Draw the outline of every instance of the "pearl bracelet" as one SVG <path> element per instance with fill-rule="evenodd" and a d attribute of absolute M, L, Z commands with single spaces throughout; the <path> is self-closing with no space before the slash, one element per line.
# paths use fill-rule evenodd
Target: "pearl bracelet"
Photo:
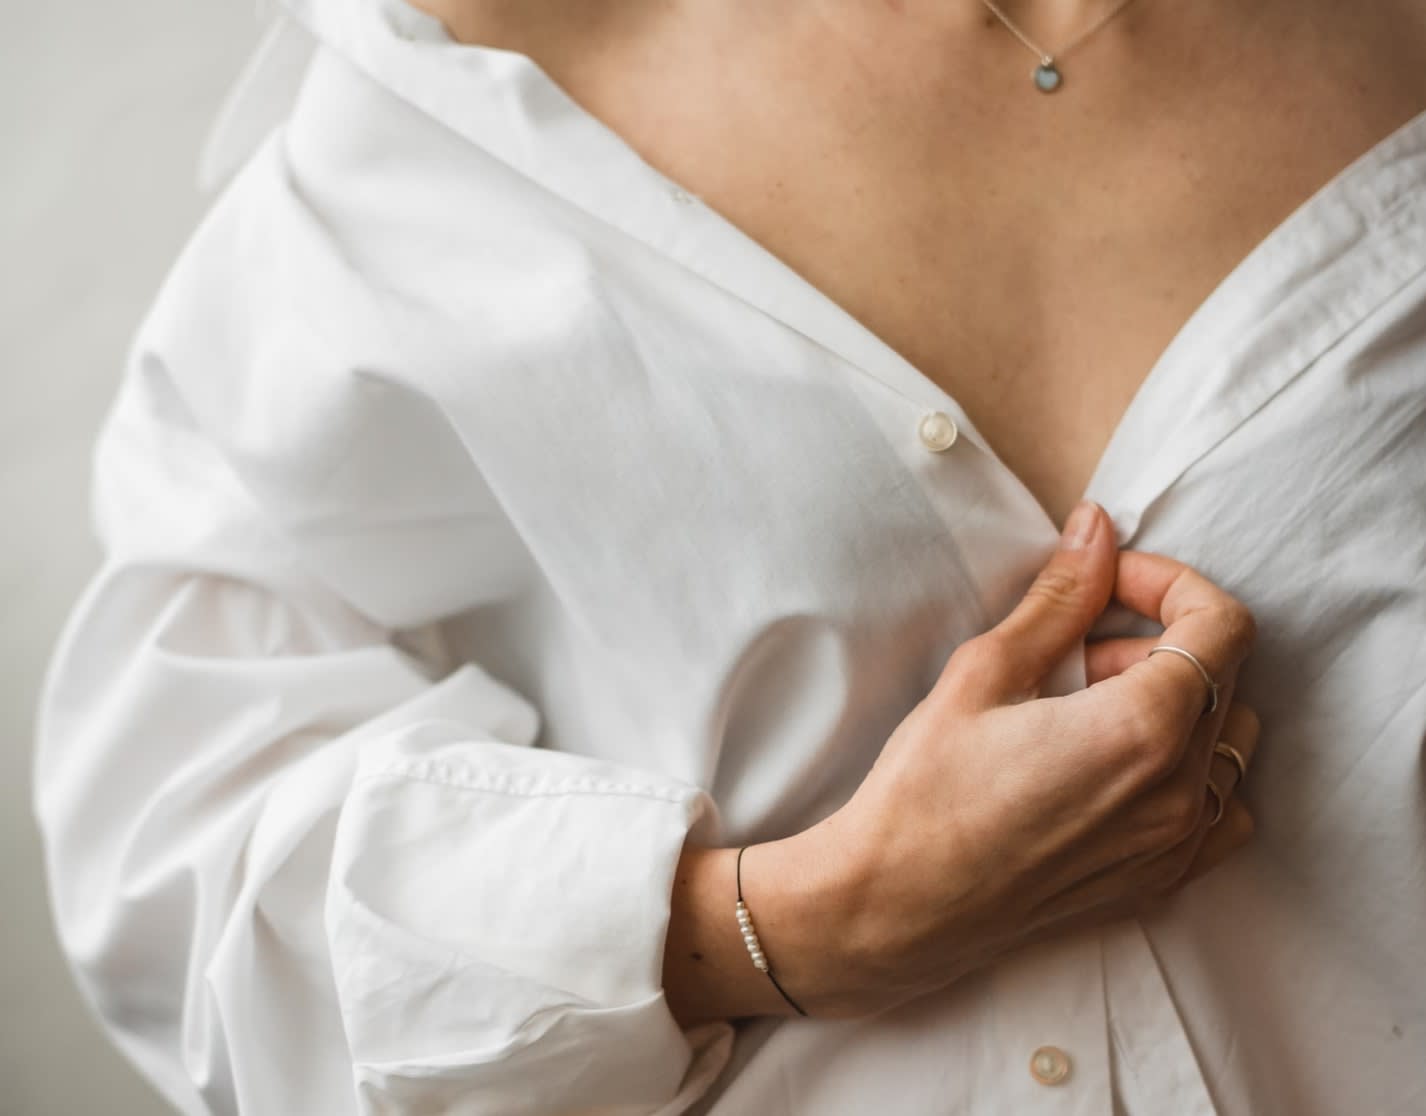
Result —
<path fill-rule="evenodd" d="M 785 1000 L 802 1016 L 808 1015 L 785 991 L 772 973 L 766 957 L 762 949 L 749 911 L 743 898 L 741 887 L 741 859 L 746 846 L 739 848 L 736 865 L 736 876 L 737 894 L 736 915 L 743 938 L 754 966 L 765 974 Z"/>

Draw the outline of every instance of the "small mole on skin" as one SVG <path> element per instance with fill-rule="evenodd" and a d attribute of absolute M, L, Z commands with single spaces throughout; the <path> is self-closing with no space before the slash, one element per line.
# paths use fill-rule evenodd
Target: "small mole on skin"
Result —
<path fill-rule="evenodd" d="M 696 961 L 700 961 L 703 960 L 703 956 L 701 952 L 695 951 L 691 953 L 691 958 Z"/>
<path fill-rule="evenodd" d="M 1391 1029 L 1393 1037 L 1400 1038 L 1403 1034 L 1403 1029 L 1398 1025 L 1393 1025 Z"/>

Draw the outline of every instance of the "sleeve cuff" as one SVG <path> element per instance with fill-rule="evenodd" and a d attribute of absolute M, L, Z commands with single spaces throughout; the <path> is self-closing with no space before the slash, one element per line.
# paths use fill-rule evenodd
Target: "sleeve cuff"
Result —
<path fill-rule="evenodd" d="M 701 789 L 674 779 L 570 754 L 469 739 L 469 727 L 433 719 L 368 741 L 339 821 L 326 914 L 335 978 L 364 1112 L 391 1111 L 408 1094 L 428 1102 L 449 1090 L 452 1102 L 436 1111 L 527 1113 L 628 1106 L 630 1112 L 655 1112 L 677 1095 L 695 1054 L 662 997 L 662 967 L 673 875 L 689 833 L 704 841 L 716 826 L 716 807 Z"/>

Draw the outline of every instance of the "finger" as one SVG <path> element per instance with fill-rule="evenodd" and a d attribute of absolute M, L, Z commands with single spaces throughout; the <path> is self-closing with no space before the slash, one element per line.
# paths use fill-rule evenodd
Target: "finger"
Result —
<path fill-rule="evenodd" d="M 1219 743 L 1236 751 L 1241 758 L 1245 769 L 1250 767 L 1256 752 L 1260 730 L 1258 719 L 1253 710 L 1244 705 L 1236 703 L 1229 707 L 1222 726 L 1217 735 L 1210 774 L 1213 781 L 1225 794 L 1231 794 L 1237 789 L 1242 777 L 1237 764 L 1232 758 L 1219 753 L 1216 748 Z"/>
<path fill-rule="evenodd" d="M 1207 637 L 1201 645 L 1188 647 L 1214 676 L 1237 667 L 1247 655 L 1256 637 L 1256 627 L 1252 614 L 1243 603 L 1186 564 L 1163 555 L 1123 550 L 1118 557 L 1114 595 L 1124 605 L 1165 626 L 1162 642 L 1174 642 L 1169 634 L 1181 625 L 1191 625 L 1178 634 L 1201 631 Z"/>
<path fill-rule="evenodd" d="M 1131 901 L 1129 914 L 1142 915 L 1162 910 L 1164 905 L 1175 892 L 1225 862 L 1250 841 L 1255 830 L 1255 820 L 1241 801 L 1229 800 L 1218 824 L 1207 829 L 1187 869 L 1168 887 L 1153 891 L 1145 891 Z"/>
<path fill-rule="evenodd" d="M 1160 909 L 1168 896 L 1224 862 L 1251 840 L 1255 827 L 1254 819 L 1241 802 L 1230 800 L 1219 823 L 1206 831 L 1187 869 L 1169 887 L 1131 886 L 1125 878 L 1112 879 L 1107 873 L 1037 908 L 1022 924 L 1023 936 L 1018 940 L 1023 944 L 1057 938 L 1082 929 Z"/>
<path fill-rule="evenodd" d="M 1207 789 L 1213 743 L 1228 733 L 1241 742 L 1255 731 L 1255 717 L 1248 708 L 1231 702 L 1236 679 L 1230 679 L 1225 694 L 1226 705 L 1193 726 L 1174 766 L 1148 793 L 1140 792 L 1126 802 L 1117 827 L 1093 835 L 1068 856 L 1052 878 L 1056 888 L 1080 887 L 1098 877 L 1136 873 L 1140 879 L 1173 880 L 1189 863 L 1208 831 L 1216 808 Z M 1231 782 L 1213 778 L 1226 803 Z M 1231 727 L 1228 723 L 1229 714 L 1235 710 Z"/>
<path fill-rule="evenodd" d="M 1153 849 L 1125 856 L 1123 831 L 1081 847 L 1051 874 L 1050 899 L 1030 912 L 1029 925 L 1038 925 L 1115 903 L 1137 900 L 1138 895 L 1164 894 L 1216 864 L 1251 835 L 1252 820 L 1242 803 L 1231 798 L 1232 778 L 1214 777 L 1224 796 L 1224 810 L 1216 825 L 1213 821 L 1215 807 L 1206 786 L 1206 762 L 1187 759 L 1173 778 L 1179 785 L 1174 795 L 1190 789 L 1196 812 L 1183 836 L 1166 845 L 1158 841 Z M 1232 702 L 1211 719 L 1197 726 L 1194 736 L 1231 741 L 1251 764 L 1259 731 L 1257 716 L 1248 706 Z M 1148 829 L 1152 819 L 1164 812 L 1167 791 L 1136 804 L 1134 813 L 1123 820 L 1129 833 Z M 1219 756 L 1215 760 L 1233 767 L 1231 761 Z"/>
<path fill-rule="evenodd" d="M 1223 816 L 1219 823 L 1208 830 L 1193 860 L 1176 887 L 1180 887 L 1204 874 L 1222 862 L 1251 838 L 1255 828 L 1254 819 L 1244 804 L 1238 799 L 1230 799 L 1226 802 Z"/>
<path fill-rule="evenodd" d="M 1162 782 L 1160 796 L 1177 797 L 1181 802 L 1183 795 L 1196 796 L 1202 795 L 1211 780 L 1225 800 L 1231 792 L 1231 780 L 1223 781 L 1215 776 L 1213 744 L 1222 738 L 1230 711 L 1234 708 L 1233 698 L 1236 686 L 1236 673 L 1227 680 L 1221 691 L 1221 704 L 1214 713 L 1199 718 L 1193 723 L 1178 763 L 1173 772 Z M 1151 795 L 1144 803 L 1152 810 L 1156 799 Z M 1212 816 L 1212 800 L 1208 799 L 1208 812 L 1202 820 Z"/>
<path fill-rule="evenodd" d="M 1092 685 L 1119 674 L 1146 658 L 1151 648 L 1161 641 L 1157 637 L 1125 637 L 1100 640 L 1085 645 L 1086 684 Z"/>
<path fill-rule="evenodd" d="M 1246 812 L 1242 805 L 1222 795 L 1222 811 L 1205 781 L 1198 784 L 1196 800 L 1199 804 L 1197 818 L 1186 839 L 1157 854 L 1139 858 L 1125 865 L 1126 872 L 1138 882 L 1145 893 L 1165 893 L 1181 886 L 1188 874 L 1205 857 L 1205 847 L 1209 850 L 1210 864 L 1218 862 L 1210 858 L 1225 854 L 1236 846 L 1237 829 L 1230 828 L 1225 836 L 1218 833 L 1228 819 L 1230 807 L 1234 810 L 1234 817 Z"/>
<path fill-rule="evenodd" d="M 1256 635 L 1256 623 L 1247 607 L 1187 565 L 1165 556 L 1141 552 L 1120 552 L 1114 595 L 1125 605 L 1164 624 L 1165 630 L 1157 644 L 1181 647 L 1200 662 L 1213 681 L 1220 685 L 1237 669 L 1250 650 Z M 1150 692 L 1142 694 L 1147 701 L 1157 699 L 1186 720 L 1195 720 L 1205 712 L 1211 691 L 1197 667 L 1180 653 L 1159 653 L 1125 669 L 1122 676 L 1150 683 Z"/>
<path fill-rule="evenodd" d="M 961 680 L 971 687 L 965 696 L 975 704 L 996 705 L 1019 700 L 1037 692 L 1038 683 L 1073 650 L 1108 603 L 1115 582 L 1117 546 L 1113 526 L 1104 510 L 1092 502 L 1082 502 L 1069 517 L 1059 546 L 1012 612 L 991 630 L 961 646 L 947 664 L 948 683 L 955 685 L 959 667 L 972 662 L 975 667 Z"/>
<path fill-rule="evenodd" d="M 1115 856 L 1111 862 L 1066 887 L 1062 878 L 1055 881 L 1049 898 L 1028 911 L 1024 922 L 1028 930 L 1094 910 L 1147 900 L 1153 896 L 1165 894 L 1181 885 L 1186 873 L 1200 861 L 1211 836 L 1227 820 L 1229 803 L 1216 825 L 1212 823 L 1213 805 L 1205 788 L 1195 791 L 1196 814 L 1182 838 L 1176 838 L 1168 847 L 1159 842 L 1155 848 L 1126 857 Z M 1212 848 L 1216 849 L 1223 841 L 1215 838 Z"/>

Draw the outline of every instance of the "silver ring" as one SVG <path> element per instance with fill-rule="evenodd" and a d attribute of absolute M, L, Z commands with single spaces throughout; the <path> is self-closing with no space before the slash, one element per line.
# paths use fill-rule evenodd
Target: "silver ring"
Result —
<path fill-rule="evenodd" d="M 1213 712 L 1217 709 L 1219 690 L 1218 685 L 1200 661 L 1191 653 L 1183 648 L 1172 645 L 1157 645 L 1148 652 L 1148 657 L 1159 651 L 1169 651 L 1184 657 L 1194 665 L 1202 677 L 1209 690 L 1209 700 L 1203 713 L 1208 714 Z"/>
<path fill-rule="evenodd" d="M 1214 746 L 1214 754 L 1223 756 L 1231 761 L 1237 769 L 1238 777 L 1235 787 L 1246 778 L 1246 761 L 1238 750 L 1223 740 L 1219 740 Z"/>
<path fill-rule="evenodd" d="M 1224 812 L 1224 796 L 1210 778 L 1206 785 L 1206 792 L 1213 797 L 1215 808 L 1213 816 L 1208 823 L 1209 829 L 1216 825 L 1221 819 Z"/>

